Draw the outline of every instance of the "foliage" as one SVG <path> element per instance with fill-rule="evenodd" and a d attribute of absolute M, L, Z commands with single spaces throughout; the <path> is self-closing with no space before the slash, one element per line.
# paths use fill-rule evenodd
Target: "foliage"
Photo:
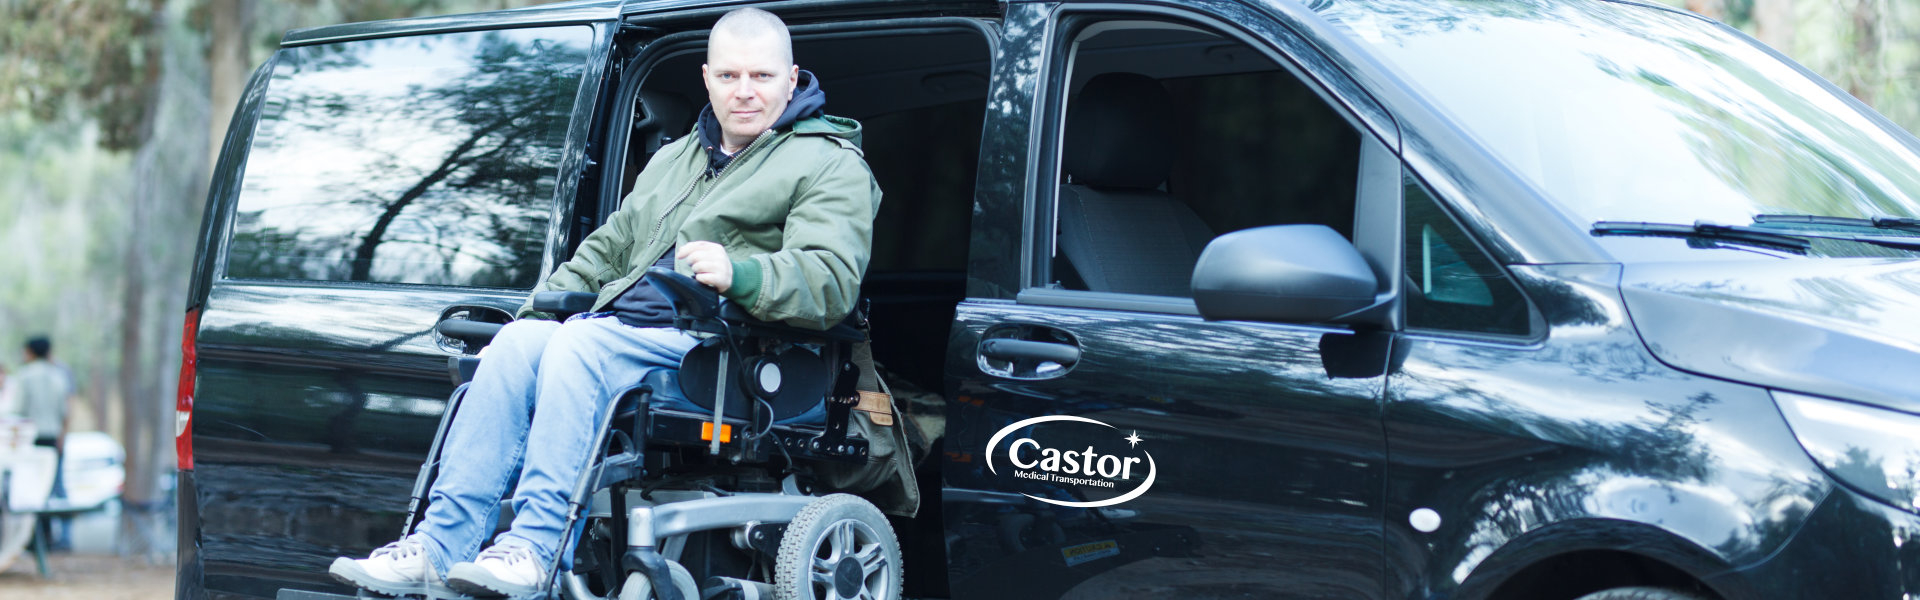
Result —
<path fill-rule="evenodd" d="M 1668 5 L 1693 10 L 1744 31 L 1838 85 L 1910 131 L 1920 131 L 1920 4 L 1901 0 L 1657 0 Z"/>
<path fill-rule="evenodd" d="M 151 0 L 144 6 L 123 0 L 79 0 L 64 2 L 0 1 L 0 36 L 4 36 L 6 52 L 0 54 L 0 94 L 0 114 L 25 110 L 41 123 L 53 121 L 76 109 L 97 125 L 101 133 L 100 145 L 109 150 L 132 150 L 146 138 L 144 119 L 160 74 L 159 53 L 166 37 L 156 34 L 156 15 L 166 0 Z"/>
<path fill-rule="evenodd" d="M 125 493 L 130 519 L 165 519 L 167 515 L 152 510 L 165 492 L 161 478 L 171 469 L 172 399 L 186 284 L 215 147 L 248 69 L 265 61 L 286 29 L 353 21 L 504 8 L 529 3 L 522 0 L 292 0 L 0 0 L 0 243 L 0 365 L 18 364 L 20 341 L 32 334 L 51 334 L 56 358 L 70 364 L 80 385 L 82 426 L 114 432 L 127 449 L 129 477 Z M 159 529 L 129 521 L 130 531 L 150 532 L 130 541 L 131 552 L 159 552 L 172 540 L 150 534 Z"/>

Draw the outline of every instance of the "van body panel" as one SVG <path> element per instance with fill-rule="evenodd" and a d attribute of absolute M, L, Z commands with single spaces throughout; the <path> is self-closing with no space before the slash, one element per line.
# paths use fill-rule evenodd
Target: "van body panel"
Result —
<path fill-rule="evenodd" d="M 1806 524 L 1783 548 L 1758 563 L 1710 575 L 1706 580 L 1729 597 L 1773 598 L 1779 597 L 1824 598 L 1896 598 L 1920 589 L 1920 527 L 1915 515 L 1873 500 L 1844 487 L 1835 487 L 1807 520 Z M 1794 566 L 1845 559 L 1845 569 L 1835 569 L 1835 575 L 1811 575 Z M 1849 552 L 1841 559 L 1840 549 L 1855 547 L 1864 540 L 1885 540 L 1898 550 L 1887 552 Z"/>
<path fill-rule="evenodd" d="M 1920 414 L 1920 394 L 1907 374 L 1920 373 L 1920 320 L 1914 316 L 1910 298 L 1920 287 L 1920 265 L 1910 260 L 1870 259 L 1820 259 L 1791 261 L 1637 264 L 1626 267 L 1622 290 L 1627 308 L 1652 354 L 1675 368 L 1710 376 L 1865 403 Z"/>
<path fill-rule="evenodd" d="M 1044 46 L 1052 25 L 1052 4 L 1022 3 L 1008 5 L 1001 27 L 1001 40 L 993 49 L 993 71 L 988 94 L 987 115 L 982 136 L 969 246 L 966 293 L 969 298 L 1013 299 L 1033 259 L 1020 243 L 1031 225 L 1021 220 L 1032 213 L 1029 183 L 1035 177 L 1033 128 L 1041 82 L 1047 72 Z"/>
<path fill-rule="evenodd" d="M 1380 503 L 1386 447 L 1378 423 L 1383 377 L 1330 376 L 1322 354 L 1353 334 L 1335 328 L 1201 321 L 1198 317 L 971 302 L 962 304 L 957 321 L 969 327 L 951 361 L 949 374 L 957 380 L 950 422 L 959 424 L 945 441 L 951 459 L 944 467 L 948 486 L 980 495 L 1028 496 L 1021 509 L 1058 522 L 1062 536 L 1016 544 L 1000 534 L 1025 512 L 1001 512 L 990 505 L 952 499 L 943 504 L 952 545 L 954 598 L 1055 598 L 1069 590 L 1102 598 L 1156 598 L 1168 589 L 1198 591 L 1223 586 L 1254 597 L 1379 598 Z M 1118 520 L 1091 509 L 1050 508 L 1031 498 L 1081 498 L 1075 486 L 1038 484 L 1011 473 L 1009 451 L 1026 458 L 1031 449 L 991 443 L 999 435 L 1049 440 L 1041 433 L 1010 429 L 1017 422 L 1054 415 L 1090 418 L 1114 428 L 1108 435 L 1142 438 L 1129 449 L 1151 454 L 1157 474 L 1146 494 L 1114 506 L 1134 514 Z M 1041 339 L 1042 332 L 1076 340 L 1081 359 L 1059 378 L 1012 380 L 984 374 L 976 349 L 996 338 Z M 1048 559 L 1113 541 L 1117 556 L 1083 562 Z"/>
<path fill-rule="evenodd" d="M 189 309 L 200 306 L 217 276 L 218 264 L 234 204 L 241 190 L 241 182 L 268 86 L 279 55 L 275 54 L 253 72 L 230 120 L 215 169 L 201 223 L 187 305 Z"/>
<path fill-rule="evenodd" d="M 460 352 L 432 330 L 451 306 L 490 306 L 506 312 L 518 306 L 522 293 L 364 287 L 294 286 L 222 282 L 208 298 L 201 325 L 194 435 L 200 525 L 198 545 L 208 588 L 266 596 L 296 580 L 320 590 L 337 585 L 324 572 L 332 556 L 364 553 L 399 536 L 412 481 L 431 441 L 431 434 L 453 388 L 447 358 Z"/>
<path fill-rule="evenodd" d="M 1179 313 L 1182 299 L 1109 294 L 1094 296 L 1034 285 L 1052 257 L 1052 179 L 1060 118 L 1046 105 L 1063 97 L 1061 13 L 1197 20 L 1239 33 L 1302 80 L 1347 81 L 1311 47 L 1273 39 L 1295 36 L 1269 16 L 1237 4 L 1202 2 L 1176 8 L 1107 3 L 1011 3 L 989 103 L 989 123 L 976 202 L 967 301 L 960 304 L 948 348 L 949 413 L 942 510 L 948 535 L 951 590 L 955 599 L 1088 597 L 1123 598 L 1223 594 L 1269 597 L 1380 598 L 1380 507 L 1386 445 L 1378 422 L 1384 388 L 1385 337 L 1330 326 L 1212 322 Z M 1150 453 L 1156 476 L 1127 480 L 1114 491 L 1032 479 L 1047 469 L 1022 463 L 1051 440 L 1081 453 Z M 1008 343 L 1071 348 L 1077 361 L 1005 373 L 992 347 Z M 1385 165 L 1359 201 L 1391 210 L 1398 199 L 1398 161 L 1381 151 Z M 1318 98 L 1338 106 L 1367 106 L 1372 100 L 1348 83 Z M 1097 421 L 1087 431 L 1051 433 L 1060 419 Z M 1399 232 L 1376 239 L 1397 270 Z M 1384 128 L 1392 141 L 1391 119 L 1358 119 L 1355 129 Z M 1110 510 L 1096 504 L 1112 497 L 1127 498 Z M 1113 495 L 1128 487 L 1145 490 L 1138 497 Z M 1110 449 L 1102 436 L 1129 440 Z"/>
<path fill-rule="evenodd" d="M 1760 562 L 1790 539 L 1833 486 L 1804 452 L 1764 389 L 1682 373 L 1663 365 L 1641 344 L 1617 292 L 1618 265 L 1555 265 L 1511 269 L 1541 310 L 1550 332 L 1539 344 L 1496 344 L 1409 334 L 1402 336 L 1404 362 L 1390 378 L 1386 422 L 1390 459 L 1386 520 L 1389 569 L 1421 575 L 1404 582 L 1399 598 L 1491 590 L 1518 569 L 1487 563 L 1504 547 L 1557 525 L 1614 520 L 1653 524 L 1666 538 L 1643 536 L 1628 547 L 1606 540 L 1587 545 L 1641 551 L 1678 547 L 1698 548 L 1716 570 Z M 1434 510 L 1440 522 L 1433 532 L 1413 529 L 1413 511 Z M 1588 549 L 1578 544 L 1560 544 L 1559 553 Z M 1685 563 L 1679 557 L 1647 552 L 1659 559 Z"/>

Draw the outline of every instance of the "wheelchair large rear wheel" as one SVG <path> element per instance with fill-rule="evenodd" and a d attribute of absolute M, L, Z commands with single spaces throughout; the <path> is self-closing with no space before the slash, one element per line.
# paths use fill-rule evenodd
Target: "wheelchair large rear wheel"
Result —
<path fill-rule="evenodd" d="M 775 596 L 778 600 L 898 600 L 902 593 L 903 572 L 898 541 L 888 521 L 876 507 L 862 498 L 846 494 L 833 494 L 816 499 L 801 510 L 784 532 L 776 559 Z"/>

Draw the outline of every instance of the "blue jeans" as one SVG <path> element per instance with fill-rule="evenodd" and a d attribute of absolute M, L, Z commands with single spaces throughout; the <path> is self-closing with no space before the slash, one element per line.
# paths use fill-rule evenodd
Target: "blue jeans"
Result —
<path fill-rule="evenodd" d="M 591 442 L 615 392 L 635 384 L 655 369 L 677 369 L 683 356 L 698 343 L 696 339 L 676 329 L 630 327 L 611 316 L 581 316 L 565 323 L 522 319 L 504 326 L 490 345 L 444 441 L 440 472 L 429 494 L 430 505 L 418 530 L 428 538 L 427 553 L 438 572 L 445 574 L 452 564 L 473 560 L 498 518 L 498 502 L 517 473 L 513 499 L 514 518 L 510 528 L 493 541 L 530 547 L 545 564 L 551 563 L 566 532 L 567 504 L 578 475 L 592 454 Z M 689 411 L 701 410 L 676 395 L 656 398 L 654 403 Z"/>

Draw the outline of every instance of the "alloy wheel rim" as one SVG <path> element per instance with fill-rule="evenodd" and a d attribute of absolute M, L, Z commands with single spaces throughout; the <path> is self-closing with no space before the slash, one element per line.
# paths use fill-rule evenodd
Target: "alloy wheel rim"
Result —
<path fill-rule="evenodd" d="M 865 523 L 855 519 L 843 519 L 829 524 L 815 543 L 810 559 L 808 586 L 815 600 L 883 600 L 891 598 L 890 562 L 876 532 Z"/>

